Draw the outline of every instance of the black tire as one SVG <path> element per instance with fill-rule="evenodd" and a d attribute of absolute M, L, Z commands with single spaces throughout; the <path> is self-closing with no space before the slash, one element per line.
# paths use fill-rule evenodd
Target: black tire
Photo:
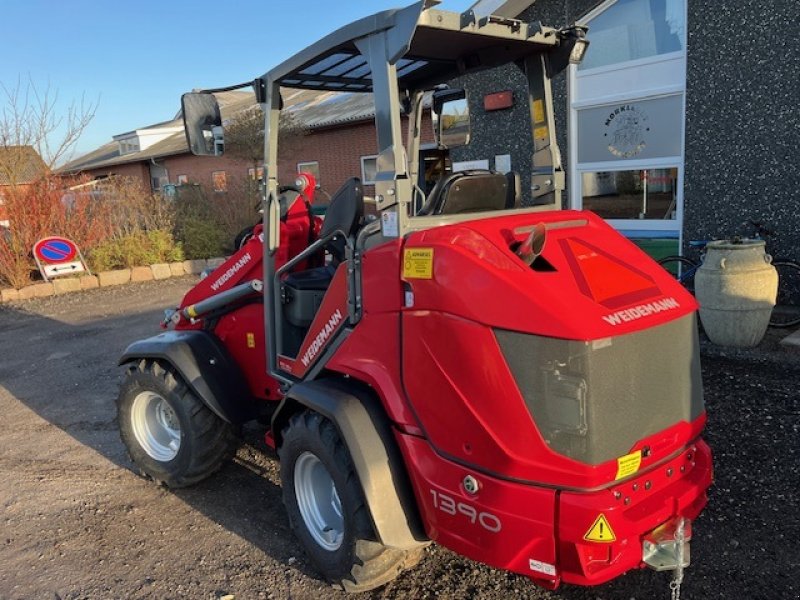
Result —
<path fill-rule="evenodd" d="M 292 529 L 303 545 L 314 566 L 330 583 L 349 592 L 364 592 L 388 583 L 404 570 L 418 564 L 424 549 L 405 551 L 384 546 L 377 540 L 359 481 L 349 453 L 333 424 L 318 414 L 309 410 L 293 415 L 283 432 L 283 442 L 278 450 L 284 503 Z M 335 517 L 343 520 L 340 535 L 331 534 L 330 544 L 340 543 L 337 548 L 328 549 L 315 539 L 314 526 L 307 523 L 299 504 L 310 497 L 302 492 L 299 500 L 296 482 L 296 466 L 315 459 L 321 463 L 333 483 L 339 504 L 339 511 Z M 323 502 L 318 502 L 313 505 L 322 507 L 321 513 L 331 508 Z M 301 468 L 300 477 L 304 479 Z M 331 529 L 322 531 L 339 531 Z"/>
<path fill-rule="evenodd" d="M 171 488 L 181 488 L 197 483 L 219 469 L 224 462 L 233 456 L 238 445 L 238 437 L 234 427 L 217 416 L 191 391 L 180 376 L 171 367 L 154 360 L 143 360 L 129 366 L 117 400 L 118 422 L 121 437 L 132 460 L 144 476 Z M 169 422 L 169 431 L 157 422 L 161 416 Z M 177 438 L 168 436 L 175 433 L 175 424 L 178 430 Z"/>
<path fill-rule="evenodd" d="M 696 263 L 686 257 L 675 255 L 671 255 L 658 260 L 657 262 L 664 268 L 674 277 L 680 281 L 693 295 L 695 291 L 694 284 L 694 276 L 698 267 Z"/>
<path fill-rule="evenodd" d="M 775 259 L 771 264 L 776 268 L 779 280 L 776 305 L 772 312 L 769 323 L 771 327 L 784 328 L 800 325 L 800 264 L 794 261 L 785 259 Z"/>

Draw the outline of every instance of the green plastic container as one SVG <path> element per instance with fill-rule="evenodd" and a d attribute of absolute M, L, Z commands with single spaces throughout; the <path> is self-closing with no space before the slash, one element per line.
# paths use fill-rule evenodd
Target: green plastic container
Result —
<path fill-rule="evenodd" d="M 679 243 L 678 239 L 672 238 L 631 238 L 631 240 L 645 252 L 654 259 L 658 260 L 667 256 L 679 254 Z"/>

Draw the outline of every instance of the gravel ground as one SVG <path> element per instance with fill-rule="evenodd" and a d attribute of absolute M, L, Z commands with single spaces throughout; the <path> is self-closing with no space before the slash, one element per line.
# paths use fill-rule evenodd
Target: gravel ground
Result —
<path fill-rule="evenodd" d="M 236 459 L 215 476 L 191 489 L 170 493 L 135 475 L 118 436 L 113 402 L 121 374 L 115 362 L 127 343 L 155 332 L 162 308 L 173 304 L 194 281 L 188 278 L 93 291 L 0 308 L 0 581 L 0 599 L 147 598 L 218 598 L 231 593 L 237 598 L 345 598 L 317 578 L 287 526 L 280 495 L 276 457 L 264 446 L 257 429 L 248 429 Z M 709 422 L 707 436 L 715 454 L 716 480 L 707 510 L 695 524 L 691 566 L 686 575 L 682 598 L 800 598 L 797 540 L 800 535 L 798 450 L 800 354 L 781 350 L 773 332 L 758 350 L 729 352 L 703 344 L 703 365 Z M 608 585 L 590 589 L 564 586 L 554 593 L 539 589 L 526 579 L 478 564 L 433 545 L 420 565 L 383 589 L 352 598 L 507 598 L 622 599 L 669 598 L 668 576 L 648 571 L 632 572 Z"/>

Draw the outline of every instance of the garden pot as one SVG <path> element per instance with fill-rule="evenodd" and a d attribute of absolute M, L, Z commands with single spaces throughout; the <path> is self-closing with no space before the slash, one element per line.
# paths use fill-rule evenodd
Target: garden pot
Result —
<path fill-rule="evenodd" d="M 764 252 L 765 241 L 757 240 L 729 241 L 724 240 L 711 242 L 707 245 L 705 259 L 695 275 L 695 293 L 700 306 L 700 318 L 707 335 L 713 343 L 724 346 L 739 347 L 752 347 L 758 345 L 765 334 L 776 299 L 778 284 L 777 270 L 771 265 L 771 257 Z"/>

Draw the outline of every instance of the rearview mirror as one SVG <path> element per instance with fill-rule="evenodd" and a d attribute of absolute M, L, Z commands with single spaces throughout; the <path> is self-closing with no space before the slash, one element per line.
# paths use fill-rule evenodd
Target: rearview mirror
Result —
<path fill-rule="evenodd" d="M 213 94 L 207 93 L 193 93 L 185 93 L 182 97 L 182 111 L 187 141 L 192 154 L 200 156 L 221 156 L 224 151 L 223 131 L 221 114 L 217 101 Z"/>
<path fill-rule="evenodd" d="M 449 149 L 467 145 L 470 139 L 470 119 L 468 101 L 465 89 L 451 89 L 434 91 L 433 100 L 433 115 L 436 140 L 441 149 Z"/>

